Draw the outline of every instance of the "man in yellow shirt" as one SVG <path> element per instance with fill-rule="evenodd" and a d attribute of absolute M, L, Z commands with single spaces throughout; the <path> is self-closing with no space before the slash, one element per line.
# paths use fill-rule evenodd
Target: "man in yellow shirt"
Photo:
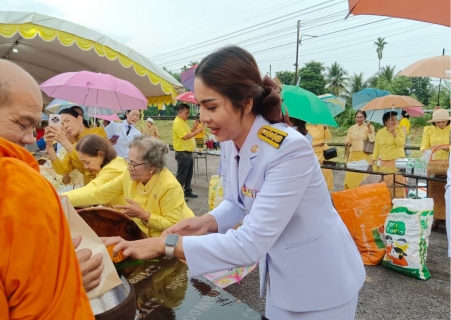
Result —
<path fill-rule="evenodd" d="M 403 110 L 401 116 L 401 121 L 400 121 L 398 126 L 403 130 L 406 138 L 405 146 L 410 146 L 410 119 L 409 121 L 410 116 L 408 114 L 405 110 Z M 406 156 L 410 156 L 411 154 L 411 150 L 406 149 L 405 152 Z"/>
<path fill-rule="evenodd" d="M 185 197 L 197 198 L 199 196 L 191 191 L 191 182 L 193 174 L 193 170 L 194 166 L 193 161 L 193 152 L 195 148 L 195 141 L 194 137 L 201 132 L 202 132 L 203 128 L 194 127 L 191 129 L 188 124 L 187 120 L 190 112 L 190 107 L 186 104 L 182 103 L 179 107 L 178 114 L 174 120 L 173 125 L 173 146 L 175 153 L 175 158 L 177 162 L 177 172 L 176 177 L 184 190 Z"/>
<path fill-rule="evenodd" d="M 202 149 L 204 145 L 204 136 L 206 132 L 205 131 L 203 128 L 204 128 L 204 124 L 200 122 L 199 118 L 197 119 L 196 119 L 194 124 L 194 128 L 201 128 L 202 130 L 200 133 L 195 136 L 196 144 L 197 148 L 201 148 Z"/>

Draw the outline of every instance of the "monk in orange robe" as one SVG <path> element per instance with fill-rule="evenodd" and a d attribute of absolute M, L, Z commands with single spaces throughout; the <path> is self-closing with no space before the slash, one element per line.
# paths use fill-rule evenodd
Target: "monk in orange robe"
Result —
<path fill-rule="evenodd" d="M 67 221 L 56 192 L 49 182 L 39 172 L 39 166 L 31 154 L 23 148 L 0 138 L 0 192 L 1 196 L 0 207 L 0 261 L 0 319 L 94 319 L 91 308 L 85 291 L 83 287 L 81 274 L 72 242 Z"/>
<path fill-rule="evenodd" d="M 21 146 L 33 142 L 33 128 L 40 120 L 42 105 L 42 98 L 40 90 L 34 79 L 19 67 L 6 60 L 0 60 L 0 220 L 0 320 L 27 319 L 51 320 L 56 319 L 94 319 L 83 284 L 88 290 L 96 285 L 97 277 L 87 277 L 95 267 L 90 253 L 82 259 L 75 253 L 65 215 L 56 192 L 49 182 L 39 172 L 39 167 L 32 155 Z M 78 251 L 86 253 L 85 249 Z"/>

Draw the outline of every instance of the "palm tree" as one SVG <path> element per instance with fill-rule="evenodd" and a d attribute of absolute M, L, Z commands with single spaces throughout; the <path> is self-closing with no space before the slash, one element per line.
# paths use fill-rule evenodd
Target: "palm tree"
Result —
<path fill-rule="evenodd" d="M 396 74 L 395 71 L 395 66 L 391 67 L 389 64 L 388 66 L 382 67 L 382 68 L 379 75 L 380 79 L 386 80 L 390 84 L 393 80 Z"/>
<path fill-rule="evenodd" d="M 383 51 L 386 44 L 388 44 L 388 42 L 385 42 L 385 38 L 378 37 L 376 42 L 374 42 L 374 43 L 377 47 L 376 51 L 378 56 L 379 64 L 378 73 L 380 70 L 380 63 L 383 56 Z"/>
<path fill-rule="evenodd" d="M 198 63 L 197 59 L 196 61 L 189 61 L 191 62 L 187 65 L 190 67 L 192 67 L 198 64 Z"/>
<path fill-rule="evenodd" d="M 326 72 L 327 72 L 325 76 L 327 85 L 326 89 L 333 94 L 338 97 L 346 87 L 347 82 L 348 78 L 346 77 L 348 73 L 335 61 L 331 66 L 326 68 Z"/>
<path fill-rule="evenodd" d="M 367 87 L 366 83 L 363 79 L 363 72 L 362 72 L 358 74 L 353 73 L 355 74 L 349 78 L 348 86 L 344 91 L 345 95 L 344 96 L 349 102 L 352 98 L 352 95 L 357 92 L 358 92 Z"/>

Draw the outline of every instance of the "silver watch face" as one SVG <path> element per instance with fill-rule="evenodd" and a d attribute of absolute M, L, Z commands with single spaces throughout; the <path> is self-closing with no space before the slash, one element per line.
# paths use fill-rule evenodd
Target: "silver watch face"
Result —
<path fill-rule="evenodd" d="M 177 245 L 179 237 L 178 235 L 170 234 L 168 235 L 167 236 L 165 242 L 165 246 L 175 247 Z"/>

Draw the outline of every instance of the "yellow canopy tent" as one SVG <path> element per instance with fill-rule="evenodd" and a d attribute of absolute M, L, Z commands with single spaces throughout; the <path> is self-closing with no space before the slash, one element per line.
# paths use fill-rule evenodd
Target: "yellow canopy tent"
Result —
<path fill-rule="evenodd" d="M 148 99 L 149 103 L 160 107 L 164 104 L 172 103 L 183 86 L 168 73 L 134 50 L 106 36 L 95 31 L 73 23 L 56 18 L 36 13 L 31 13 L 0 11 L 0 58 L 11 60 L 26 70 L 40 83 L 60 73 L 85 70 L 109 74 L 133 83 Z M 49 102 L 48 97 L 44 98 Z"/>

